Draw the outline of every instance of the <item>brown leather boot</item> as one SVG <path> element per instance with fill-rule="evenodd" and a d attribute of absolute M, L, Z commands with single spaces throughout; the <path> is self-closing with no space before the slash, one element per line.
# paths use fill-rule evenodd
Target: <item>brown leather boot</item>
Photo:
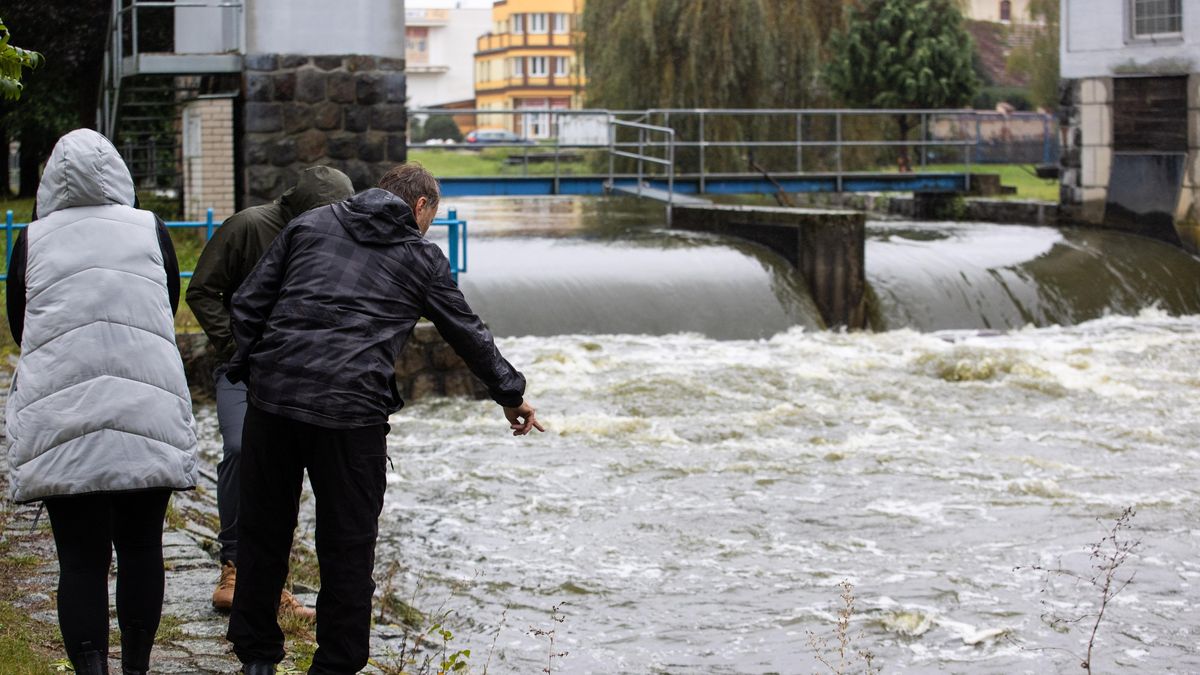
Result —
<path fill-rule="evenodd" d="M 212 604 L 214 608 L 220 611 L 230 611 L 232 607 L 234 593 L 236 582 L 236 568 L 233 563 L 226 561 L 222 566 L 219 580 L 217 586 L 212 595 Z"/>
<path fill-rule="evenodd" d="M 292 614 L 298 618 L 310 621 L 314 621 L 316 616 L 316 610 L 303 605 L 295 596 L 286 590 L 284 590 L 281 595 L 279 610 L 279 614 Z"/>

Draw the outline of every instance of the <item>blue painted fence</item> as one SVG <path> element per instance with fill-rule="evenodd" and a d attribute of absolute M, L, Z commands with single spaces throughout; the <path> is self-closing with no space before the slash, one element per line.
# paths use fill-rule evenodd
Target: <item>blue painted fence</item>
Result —
<path fill-rule="evenodd" d="M 458 218 L 456 209 L 449 209 L 447 218 L 437 218 L 432 225 L 446 227 L 448 232 L 447 253 L 453 277 L 457 280 L 459 274 L 467 272 L 467 222 Z M 6 281 L 15 238 L 14 232 L 28 227 L 26 223 L 14 223 L 13 211 L 7 210 L 5 222 L 5 262 L 3 274 L 0 274 L 0 281 Z M 206 242 L 210 239 L 215 231 L 220 227 L 220 223 L 214 222 L 213 210 L 209 207 L 205 221 L 169 221 L 164 224 L 171 229 L 193 229 L 204 228 Z M 181 271 L 180 276 L 189 279 L 193 274 L 192 270 Z"/>

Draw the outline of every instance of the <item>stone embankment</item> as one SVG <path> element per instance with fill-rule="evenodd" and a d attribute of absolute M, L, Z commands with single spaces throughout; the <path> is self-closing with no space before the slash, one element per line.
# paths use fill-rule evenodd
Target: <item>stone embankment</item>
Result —
<path fill-rule="evenodd" d="M 198 405 L 196 411 L 201 457 L 198 487 L 194 491 L 176 492 L 171 501 L 163 541 L 166 576 L 166 590 L 162 621 L 150 669 L 155 673 L 224 674 L 240 672 L 240 665 L 224 637 L 228 618 L 211 607 L 211 595 L 219 573 L 216 538 L 218 526 L 215 465 L 221 452 L 215 413 L 208 405 Z M 0 457 L 0 487 L 4 496 L 0 537 L 8 558 L 31 562 L 21 565 L 15 579 L 0 579 L 0 583 L 19 586 L 15 604 L 21 612 L 52 628 L 58 626 L 55 605 L 58 565 L 48 520 L 38 505 L 16 505 L 7 500 L 7 439 Z M 376 659 L 399 652 L 405 638 L 404 628 L 379 623 L 372 627 L 372 654 Z M 294 656 L 312 655 L 312 626 L 284 624 L 289 636 L 289 659 L 282 664 L 284 673 L 295 667 Z M 300 525 L 295 550 L 310 558 L 313 544 L 311 527 Z M 293 586 L 297 599 L 309 606 L 315 606 L 315 589 Z M 113 672 L 120 672 L 119 643 L 111 645 L 110 666 Z M 3 411 L 10 375 L 0 373 L 0 411 Z M 311 498 L 302 505 L 301 522 L 312 523 Z M 115 576 L 110 576 L 110 606 L 115 594 Z M 381 672 L 378 668 L 370 667 L 365 672 Z M 112 622 L 114 637 L 117 628 L 115 618 Z"/>
<path fill-rule="evenodd" d="M 433 396 L 456 396 L 480 399 L 487 397 L 486 388 L 469 370 L 464 362 L 442 338 L 433 325 L 423 321 L 417 325 L 395 365 L 398 389 L 403 399 L 410 402 Z M 217 364 L 204 333 L 180 333 L 176 339 L 182 355 L 194 399 L 204 401 L 211 400 L 213 393 L 212 373 Z"/>

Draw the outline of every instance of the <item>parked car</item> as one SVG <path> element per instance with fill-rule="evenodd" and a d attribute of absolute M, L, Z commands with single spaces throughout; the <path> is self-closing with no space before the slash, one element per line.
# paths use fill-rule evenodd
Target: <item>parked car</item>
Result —
<path fill-rule="evenodd" d="M 480 128 L 472 131 L 467 134 L 465 138 L 466 143 L 479 145 L 496 144 L 523 145 L 535 145 L 534 141 L 521 137 L 514 133 L 505 129 Z"/>

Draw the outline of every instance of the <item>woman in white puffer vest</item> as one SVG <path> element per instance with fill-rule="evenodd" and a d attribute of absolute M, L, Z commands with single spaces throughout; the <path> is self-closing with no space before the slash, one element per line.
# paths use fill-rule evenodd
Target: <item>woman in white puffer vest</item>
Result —
<path fill-rule="evenodd" d="M 188 387 L 174 336 L 174 316 L 179 296 L 178 263 L 164 224 L 153 213 L 135 208 L 134 186 L 129 171 L 110 141 L 92 130 L 70 131 L 58 141 L 46 166 L 37 194 L 36 217 L 14 246 L 7 289 L 10 326 L 22 350 L 7 403 L 11 497 L 19 503 L 45 501 L 60 561 L 58 614 L 66 651 L 77 673 L 107 674 L 108 633 L 108 576 L 114 545 L 118 558 L 117 613 L 121 633 L 123 674 L 145 673 L 161 613 L 164 585 L 162 529 L 170 491 L 196 487 L 197 443 Z"/>

